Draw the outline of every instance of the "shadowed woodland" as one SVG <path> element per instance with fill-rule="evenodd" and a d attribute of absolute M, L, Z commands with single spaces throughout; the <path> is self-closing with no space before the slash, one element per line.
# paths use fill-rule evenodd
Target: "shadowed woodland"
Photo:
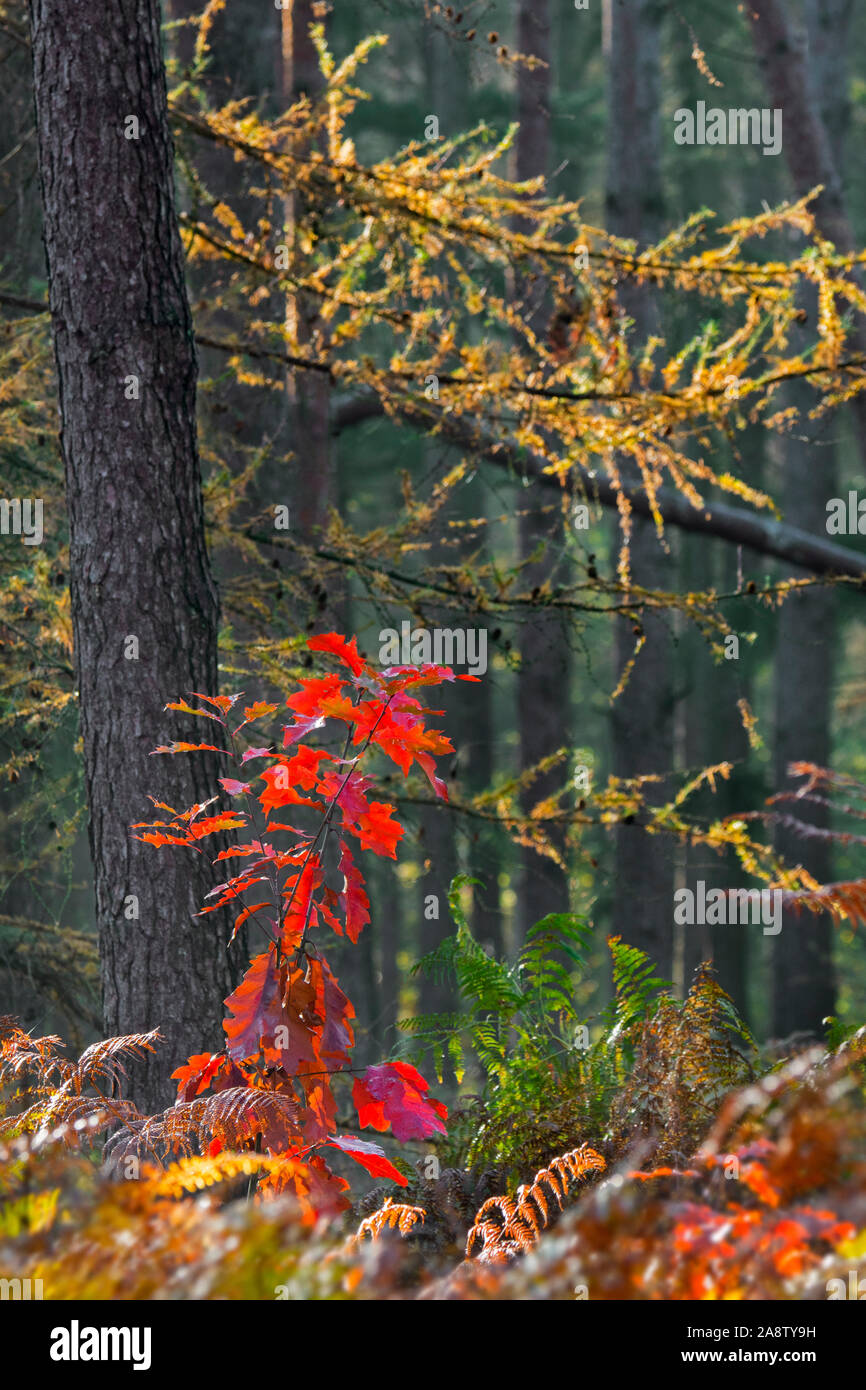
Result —
<path fill-rule="evenodd" d="M 866 18 L 850 0 L 754 0 L 749 9 L 647 0 L 321 3 L 317 0 L 0 1 L 0 656 L 0 1273 L 59 1299 L 821 1300 L 854 1297 L 866 1275 L 866 775 L 863 590 L 866 573 L 866 187 L 855 156 L 866 124 Z"/>

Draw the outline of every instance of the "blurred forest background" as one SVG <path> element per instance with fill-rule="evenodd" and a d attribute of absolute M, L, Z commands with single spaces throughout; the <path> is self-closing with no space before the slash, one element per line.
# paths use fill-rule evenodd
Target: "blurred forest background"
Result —
<path fill-rule="evenodd" d="M 462 892 L 474 937 L 494 953 L 514 957 L 532 924 L 548 912 L 573 910 L 595 925 L 595 968 L 579 982 L 581 1012 L 595 1016 L 611 991 L 605 938 L 612 933 L 645 950 L 682 995 L 701 959 L 708 959 L 759 1039 L 820 1032 L 826 1015 L 859 1024 L 866 1008 L 866 945 L 852 919 L 790 912 L 778 937 L 756 926 L 676 926 L 672 894 L 685 885 L 757 886 L 734 856 L 674 833 L 647 833 L 644 814 L 605 814 L 592 799 L 608 778 L 659 774 L 652 795 L 659 803 L 706 766 L 730 761 L 732 775 L 701 784 L 687 805 L 696 823 L 763 809 L 799 758 L 866 781 L 866 627 L 859 584 L 820 586 L 778 604 L 761 592 L 807 570 L 723 536 L 637 521 L 631 552 L 637 583 L 672 596 L 713 591 L 740 651 L 725 660 L 718 631 L 701 632 L 676 600 L 648 615 L 592 611 L 617 603 L 618 514 L 589 497 L 590 527 L 582 530 L 558 481 L 522 473 L 513 460 L 420 427 L 329 376 L 224 350 L 245 333 L 238 278 L 245 244 L 254 255 L 257 170 L 196 127 L 197 113 L 238 101 L 235 117 L 270 120 L 323 82 L 307 26 L 319 20 L 338 63 L 371 33 L 386 33 L 351 80 L 368 94 L 345 117 L 357 161 L 369 167 L 411 144 L 476 132 L 464 148 L 490 147 L 517 121 L 521 127 L 493 166 L 503 179 L 545 178 L 548 197 L 577 202 L 584 222 L 647 246 L 697 213 L 722 225 L 798 199 L 822 180 L 795 156 L 798 99 L 826 129 L 855 246 L 866 243 L 866 179 L 857 156 L 866 132 L 866 10 L 849 2 L 783 6 L 802 44 L 789 57 L 783 152 L 771 158 L 758 146 L 678 146 L 672 136 L 678 107 L 778 107 L 772 74 L 743 8 L 732 3 L 470 0 L 461 10 L 420 0 L 286 4 L 242 0 L 210 5 L 204 30 L 189 23 L 201 7 L 172 0 L 163 11 L 183 244 L 199 345 L 198 421 L 209 544 L 221 595 L 220 690 L 284 697 L 305 672 L 304 636 L 314 631 L 357 632 L 360 649 L 375 661 L 384 629 L 417 626 L 487 630 L 488 670 L 480 685 L 458 683 L 440 699 L 455 753 L 445 761 L 451 803 L 434 805 L 422 785 L 390 785 L 408 832 L 398 863 L 378 859 L 369 877 L 373 921 L 354 951 L 331 953 L 356 1010 L 359 1066 L 403 1047 L 397 1021 L 453 1006 L 449 984 L 410 969 L 450 931 L 447 888 L 457 872 L 478 880 Z M 2 537 L 0 614 L 0 1011 L 86 1043 L 101 1034 L 94 894 L 72 652 L 68 548 L 50 340 L 26 11 L 17 2 L 0 5 L 0 462 L 3 496 L 45 498 L 45 540 L 36 548 Z M 857 417 L 841 408 L 785 431 L 754 422 L 712 443 L 712 467 L 772 496 L 783 521 L 826 541 L 825 502 L 866 486 Z M 502 291 L 556 357 L 576 352 L 582 329 L 579 278 L 572 299 L 516 273 Z M 714 311 L 673 284 L 629 307 L 638 331 L 685 343 L 703 331 Z M 776 849 L 822 882 L 858 880 L 863 846 L 776 828 Z M 263 281 L 253 306 L 261 319 L 294 318 L 288 341 L 321 349 L 323 329 L 311 294 L 286 294 Z M 467 342 L 508 333 L 503 313 L 489 320 L 482 305 L 463 319 Z M 796 231 L 778 228 L 749 255 L 785 258 L 801 250 Z M 282 206 L 286 224 L 316 225 L 299 189 Z M 203 226 L 223 230 L 233 256 L 206 254 Z M 151 765 L 128 771 L 144 817 Z M 493 422 L 504 406 L 494 381 L 479 413 Z M 814 806 L 803 818 L 839 830 L 843 821 Z M 612 699 L 640 636 L 646 635 L 624 688 Z M 285 533 L 273 526 L 278 506 L 291 511 Z M 708 483 L 706 501 L 729 500 Z"/>

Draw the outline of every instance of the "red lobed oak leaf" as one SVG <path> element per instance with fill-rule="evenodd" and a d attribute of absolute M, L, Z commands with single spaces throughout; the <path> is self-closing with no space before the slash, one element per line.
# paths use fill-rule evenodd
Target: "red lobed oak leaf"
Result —
<path fill-rule="evenodd" d="M 248 1079 L 231 1058 L 225 1053 L 204 1053 L 192 1056 L 185 1065 L 178 1068 L 172 1073 L 172 1079 L 178 1079 L 178 1100 L 188 1102 L 208 1089 L 218 1091 L 231 1087 L 244 1086 Z"/>
<path fill-rule="evenodd" d="M 233 796 L 236 795 L 247 794 L 251 789 L 251 785 L 236 779 L 230 778 L 219 778 L 218 781 L 228 794 Z"/>
<path fill-rule="evenodd" d="M 346 1153 L 367 1170 L 372 1176 L 388 1178 L 404 1187 L 408 1185 L 408 1179 L 387 1159 L 380 1145 L 349 1135 L 333 1137 L 325 1142 Z"/>
<path fill-rule="evenodd" d="M 316 800 L 301 796 L 290 783 L 289 760 L 283 760 L 264 771 L 260 777 L 266 784 L 266 789 L 258 798 L 263 810 L 267 815 L 273 809 L 287 805 L 305 805 L 321 810 L 325 808 Z"/>
<path fill-rule="evenodd" d="M 430 1137 L 434 1133 L 448 1134 L 442 1118 L 447 1117 L 447 1109 L 442 1103 L 427 1098 L 424 1093 L 429 1089 L 428 1084 L 416 1069 L 409 1064 L 396 1062 L 368 1068 L 363 1078 L 356 1079 L 353 1089 L 353 1098 L 362 1128 L 369 1126 L 381 1131 L 391 1127 L 395 1137 L 402 1142 L 410 1139 Z"/>
<path fill-rule="evenodd" d="M 309 962 L 310 982 L 316 992 L 316 1014 L 322 1021 L 318 1050 L 319 1055 L 330 1071 L 338 1070 L 350 1064 L 350 1050 L 354 1043 L 354 1034 L 351 1021 L 355 1016 L 354 1006 L 343 991 L 324 957 L 320 956 Z"/>
<path fill-rule="evenodd" d="M 367 848 L 371 849 L 378 855 L 396 859 L 396 844 L 403 837 L 404 831 L 402 825 L 391 819 L 395 808 L 388 803 L 371 802 L 368 810 L 359 819 L 354 831 L 358 837 L 362 849 Z"/>
<path fill-rule="evenodd" d="M 271 1037 L 284 1021 L 282 1004 L 283 972 L 277 968 L 275 948 L 271 946 L 266 952 L 254 958 L 242 981 L 225 1002 L 231 1016 L 222 1021 L 228 1039 L 227 1050 L 232 1058 L 239 1062 L 256 1057 L 259 1053 L 263 1036 Z"/>
<path fill-rule="evenodd" d="M 364 669 L 365 664 L 358 653 L 357 640 L 354 636 L 348 643 L 343 635 L 332 632 L 315 636 L 307 640 L 307 645 L 310 650 L 328 652 L 334 655 L 352 670 L 353 675 L 358 676 Z"/>
<path fill-rule="evenodd" d="M 346 682 L 334 673 L 321 677 L 304 678 L 300 682 L 301 690 L 288 698 L 285 705 L 297 715 L 314 718 L 319 716 L 321 703 L 326 697 L 335 695 L 345 687 Z"/>
<path fill-rule="evenodd" d="M 355 944 L 363 928 L 370 920 L 369 908 L 370 904 L 365 889 L 363 878 L 345 842 L 340 841 L 341 854 L 339 867 L 345 878 L 345 891 L 339 895 L 339 903 L 345 918 L 346 935 Z"/>

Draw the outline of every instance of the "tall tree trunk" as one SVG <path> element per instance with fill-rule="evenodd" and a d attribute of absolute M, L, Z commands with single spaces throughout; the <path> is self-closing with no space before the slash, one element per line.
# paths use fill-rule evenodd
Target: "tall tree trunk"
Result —
<path fill-rule="evenodd" d="M 170 1072 L 191 1053 L 217 1043 L 229 977 L 221 923 L 193 917 L 210 882 L 206 859 L 151 848 L 131 837 L 129 825 L 147 817 L 146 791 L 180 809 L 205 799 L 214 784 L 199 756 L 149 759 L 153 746 L 178 736 L 178 716 L 162 713 L 165 700 L 196 690 L 216 690 L 218 600 L 206 553 L 195 423 L 196 364 L 176 218 L 158 4 L 153 0 L 116 0 L 110 7 L 93 0 L 31 0 L 30 9 L 40 173 L 70 527 L 71 599 L 102 966 L 105 1028 L 112 1034 L 160 1027 L 166 1040 L 155 1057 L 133 1070 L 130 1090 L 140 1105 L 153 1109 L 171 1100 Z"/>
<path fill-rule="evenodd" d="M 539 610 L 526 623 L 519 637 L 521 665 L 517 683 L 517 706 L 521 773 L 559 748 L 569 727 L 569 669 L 567 632 L 561 618 L 548 619 Z M 515 145 L 515 175 L 518 182 L 549 173 L 550 159 L 551 48 L 549 0 L 520 0 L 517 21 L 517 51 L 539 58 L 544 64 L 530 70 L 520 65 L 517 71 L 517 112 L 519 124 Z M 550 551 L 561 546 L 561 518 L 536 486 L 519 498 L 519 547 L 524 587 L 529 590 L 551 579 Z M 535 922 L 549 912 L 569 910 L 568 878 L 553 861 L 525 847 L 520 850 L 521 880 L 518 889 L 518 917 L 520 941 Z M 515 291 L 523 301 L 524 314 L 535 331 L 539 333 L 550 307 L 542 282 L 528 283 L 517 277 Z M 561 766 L 537 778 L 527 790 L 523 806 L 525 811 L 557 789 L 565 775 Z"/>
<path fill-rule="evenodd" d="M 660 25 L 663 8 L 658 0 L 605 0 L 604 21 L 608 87 L 607 227 L 612 233 L 648 243 L 659 234 L 662 208 L 659 121 L 660 91 Z M 667 628 L 661 619 L 643 618 L 642 627 L 646 640 L 626 688 L 614 706 L 612 719 L 613 769 L 618 777 L 668 773 L 673 764 L 673 699 L 670 676 L 673 669 L 673 652 Z M 665 977 L 671 975 L 673 960 L 673 856 L 669 846 L 633 825 L 617 828 L 613 930 L 631 944 L 647 952 Z M 652 522 L 635 520 L 631 546 L 631 569 L 635 581 L 645 587 L 670 587 L 671 560 L 660 547 Z M 657 327 L 657 311 L 651 295 L 645 290 L 626 291 L 623 297 L 626 310 L 634 320 L 633 342 L 640 346 Z M 629 622 L 617 628 L 615 656 L 618 673 L 632 656 L 636 639 Z"/>
<path fill-rule="evenodd" d="M 810 0 L 805 9 L 807 33 L 795 33 L 777 0 L 760 0 L 749 9 L 754 40 L 773 104 L 783 107 L 786 127 L 784 149 L 797 195 L 802 196 L 819 183 L 825 186 L 814 208 L 819 228 L 843 252 L 854 248 L 843 195 L 841 170 L 847 113 L 847 53 L 851 6 L 848 0 Z M 774 769 L 777 787 L 784 785 L 789 764 L 799 758 L 827 766 L 831 757 L 832 688 L 837 607 L 831 590 L 797 595 L 785 604 L 780 615 L 777 647 Z M 781 934 L 773 940 L 773 1032 L 782 1038 L 796 1032 L 820 1035 L 823 1018 L 834 1012 L 833 925 L 828 915 L 803 917 L 786 913 Z M 795 430 L 783 440 L 783 507 L 786 521 L 809 532 L 825 531 L 827 499 L 836 495 L 836 422 L 807 420 L 813 397 L 805 384 L 795 384 L 786 395 L 786 404 L 795 406 L 801 416 Z M 805 863 L 811 873 L 824 882 L 832 877 L 832 848 L 826 841 L 805 842 L 781 827 L 774 837 L 775 848 L 791 863 Z M 853 410 L 861 453 L 866 457 L 866 403 L 860 397 Z M 828 818 L 820 808 L 811 808 L 802 818 L 824 828 Z M 811 293 L 802 298 L 811 325 L 815 324 L 816 302 Z"/>
<path fill-rule="evenodd" d="M 755 47 L 773 105 L 785 111 L 783 148 L 797 195 L 802 197 L 821 184 L 822 191 L 812 205 L 820 233 L 833 242 L 840 255 L 857 251 L 841 180 L 844 135 L 848 116 L 847 69 L 852 0 L 806 0 L 806 30 L 795 30 L 790 23 L 788 9 L 778 0 L 751 0 L 748 11 Z M 860 392 L 851 402 L 861 456 L 866 460 L 866 396 Z M 866 351 L 866 325 L 860 316 L 854 321 L 853 346 L 859 352 Z"/>
<path fill-rule="evenodd" d="M 291 464 L 293 498 L 292 525 L 304 541 L 312 544 L 327 519 L 327 510 L 334 502 L 330 444 L 330 383 L 325 373 L 290 369 L 288 373 L 288 388 L 292 405 L 294 457 Z M 322 77 L 309 29 L 314 17 L 312 0 L 287 0 L 281 14 L 281 72 L 283 105 L 287 108 L 305 95 L 314 99 L 321 89 Z M 300 293 L 288 296 L 286 303 L 286 323 L 290 338 L 301 348 L 313 346 L 318 306 L 312 296 Z M 295 191 L 285 199 L 285 220 L 291 260 L 296 260 L 295 227 L 302 210 Z"/>

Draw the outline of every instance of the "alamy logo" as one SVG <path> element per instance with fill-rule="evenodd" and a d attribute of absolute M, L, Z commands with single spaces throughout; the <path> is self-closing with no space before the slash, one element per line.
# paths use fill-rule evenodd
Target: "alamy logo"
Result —
<path fill-rule="evenodd" d="M 22 536 L 25 545 L 40 545 L 43 538 L 43 499 L 15 499 L 0 499 L 0 534 L 5 536 L 11 534 Z"/>
<path fill-rule="evenodd" d="M 106 1327 L 80 1326 L 78 1320 L 72 1320 L 69 1327 L 54 1327 L 51 1332 L 50 1358 L 56 1361 L 132 1361 L 134 1370 L 148 1370 L 151 1365 L 151 1327 Z"/>
<path fill-rule="evenodd" d="M 39 1278 L 32 1280 L 28 1278 L 23 1279 L 17 1278 L 0 1278 L 0 1300 L 15 1300 L 20 1301 L 43 1300 L 43 1280 Z"/>
<path fill-rule="evenodd" d="M 866 535 L 866 499 L 860 499 L 857 491 L 851 490 L 848 494 L 847 500 L 842 498 L 830 498 L 826 505 L 827 514 L 826 529 L 830 535 Z"/>
<path fill-rule="evenodd" d="M 763 145 L 763 155 L 778 155 L 782 148 L 782 108 L 734 108 L 727 110 L 716 108 L 707 109 L 705 101 L 699 100 L 694 112 L 687 108 L 678 108 L 674 114 L 675 127 L 674 140 L 679 145 Z"/>
<path fill-rule="evenodd" d="M 698 880 L 695 891 L 688 889 L 677 890 L 674 895 L 674 921 L 681 925 L 732 925 L 763 924 L 763 935 L 776 935 L 782 930 L 782 890 L 713 889 L 707 890 L 705 881 Z"/>
<path fill-rule="evenodd" d="M 394 629 L 380 630 L 379 639 L 380 644 L 379 659 L 382 666 L 433 664 L 451 667 L 466 666 L 470 674 L 480 676 L 487 671 L 487 629 L 472 629 L 412 628 L 409 621 L 403 621 L 399 633 Z"/>
<path fill-rule="evenodd" d="M 849 1300 L 866 1301 L 866 1278 L 861 1284 L 857 1270 L 851 1269 L 848 1272 L 848 1287 L 842 1278 L 832 1278 L 827 1281 L 826 1286 L 828 1301 Z"/>

